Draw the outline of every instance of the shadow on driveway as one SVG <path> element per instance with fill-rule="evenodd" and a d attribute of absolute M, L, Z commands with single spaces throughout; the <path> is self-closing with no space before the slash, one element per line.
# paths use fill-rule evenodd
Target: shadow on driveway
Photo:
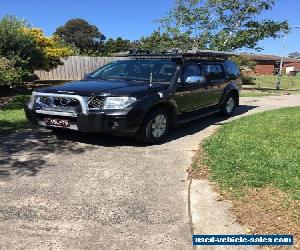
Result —
<path fill-rule="evenodd" d="M 55 133 L 58 139 L 66 141 L 79 142 L 91 145 L 110 147 L 126 146 L 145 147 L 148 145 L 136 142 L 133 138 L 127 137 L 120 137 L 102 134 L 89 134 L 72 131 L 67 131 L 62 131 Z M 181 138 L 186 136 L 195 134 L 209 126 L 215 124 L 220 124 L 228 119 L 217 114 L 198 119 L 181 125 L 173 129 L 170 132 L 168 136 L 161 144 Z M 241 115 L 257 107 L 256 106 L 240 105 L 236 111 L 235 116 Z"/>
<path fill-rule="evenodd" d="M 105 147 L 119 147 L 124 146 L 145 147 L 148 145 L 136 143 L 133 138 L 119 137 L 115 137 L 110 135 L 94 134 L 88 134 L 71 131 L 62 131 L 58 133 L 49 133 L 49 131 L 44 129 L 37 129 L 24 132 L 0 136 L 0 180 L 8 179 L 12 176 L 35 176 L 44 168 L 47 162 L 47 155 L 54 154 L 50 157 L 55 157 L 55 154 L 63 154 L 67 157 L 72 157 L 72 154 L 80 154 L 86 151 L 93 150 L 100 146 Z M 163 143 L 175 140 L 185 136 L 194 134 L 213 124 L 219 124 L 226 120 L 226 118 L 215 115 L 190 122 L 180 126 L 172 130 L 169 135 Z M 236 112 L 236 116 L 243 114 L 256 107 L 256 106 L 241 105 Z"/>
<path fill-rule="evenodd" d="M 87 145 L 83 146 L 78 143 L 69 141 L 59 140 L 48 131 L 43 129 L 38 129 L 17 133 L 12 133 L 8 135 L 0 136 L 0 180 L 6 179 L 12 175 L 21 176 L 25 175 L 28 176 L 35 176 L 44 166 L 47 162 L 46 156 L 52 153 L 58 154 L 64 154 L 68 157 L 73 154 L 80 154 L 87 150 L 91 150 L 91 146 Z"/>

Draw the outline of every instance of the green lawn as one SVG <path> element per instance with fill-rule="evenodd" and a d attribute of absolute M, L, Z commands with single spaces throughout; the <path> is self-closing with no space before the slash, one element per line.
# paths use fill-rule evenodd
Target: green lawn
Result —
<path fill-rule="evenodd" d="M 300 107 L 295 107 L 266 112 L 244 117 L 222 126 L 218 132 L 206 140 L 203 145 L 207 155 L 206 163 L 212 171 L 211 178 L 219 183 L 220 187 L 237 195 L 241 194 L 248 188 L 257 188 L 271 185 L 286 193 L 295 199 L 300 199 Z"/>
<path fill-rule="evenodd" d="M 300 91 L 296 90 L 298 91 L 292 90 L 294 91 L 286 91 L 278 90 L 280 91 L 272 90 L 268 91 L 264 90 L 249 90 L 245 89 L 240 92 L 240 97 L 255 97 L 272 96 L 276 96 L 289 94 L 292 95 L 300 94 Z"/>
<path fill-rule="evenodd" d="M 257 87 L 261 87 L 274 88 L 275 90 L 277 80 L 277 76 L 254 76 L 255 80 L 255 86 Z M 300 88 L 300 77 L 298 76 L 283 76 L 281 79 L 281 89 L 289 89 Z"/>
<path fill-rule="evenodd" d="M 274 92 L 265 91 L 267 92 L 263 91 L 249 91 L 245 90 L 247 91 L 242 90 L 240 94 L 240 97 L 255 97 L 268 96 L 272 96 L 281 95 L 283 94 L 282 91 L 277 92 L 273 91 Z"/>
<path fill-rule="evenodd" d="M 29 98 L 29 96 L 25 95 L 18 95 L 20 96 L 15 96 L 12 101 L 11 101 L 2 108 L 0 108 L 0 133 L 8 132 L 19 129 L 24 128 L 29 128 L 30 124 L 27 120 L 24 113 L 23 108 Z"/>

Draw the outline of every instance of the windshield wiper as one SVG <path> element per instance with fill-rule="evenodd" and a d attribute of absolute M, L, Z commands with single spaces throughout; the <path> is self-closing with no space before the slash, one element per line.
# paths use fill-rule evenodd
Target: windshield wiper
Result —
<path fill-rule="evenodd" d="M 127 81 L 138 82 L 139 81 L 140 82 L 147 81 L 147 79 L 140 79 L 128 77 L 121 77 L 117 78 L 112 78 L 110 79 L 122 80 Z"/>
<path fill-rule="evenodd" d="M 151 78 L 153 79 L 145 78 L 141 78 L 125 77 L 98 77 L 95 79 L 102 80 L 120 80 L 135 82 L 149 82 L 151 85 L 151 83 L 160 82 L 169 82 L 164 79 L 159 79 Z"/>
<path fill-rule="evenodd" d="M 95 77 L 95 79 L 100 80 L 108 80 L 108 78 L 102 77 Z"/>
<path fill-rule="evenodd" d="M 126 78 L 112 77 L 98 77 L 94 79 L 101 80 L 131 80 Z"/>

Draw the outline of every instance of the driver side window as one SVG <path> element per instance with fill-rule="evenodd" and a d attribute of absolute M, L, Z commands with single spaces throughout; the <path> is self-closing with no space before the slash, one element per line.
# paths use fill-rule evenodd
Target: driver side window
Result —
<path fill-rule="evenodd" d="M 183 71 L 181 77 L 181 82 L 186 82 L 187 77 L 194 76 L 200 76 L 202 75 L 201 72 L 199 65 L 195 63 L 190 63 L 192 64 L 188 64 L 184 66 Z"/>

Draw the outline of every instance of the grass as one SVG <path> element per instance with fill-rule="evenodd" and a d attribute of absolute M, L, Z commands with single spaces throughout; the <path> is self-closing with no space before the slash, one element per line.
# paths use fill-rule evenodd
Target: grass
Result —
<path fill-rule="evenodd" d="M 270 96 L 274 96 L 281 95 L 284 93 L 280 92 L 276 92 L 272 91 L 274 92 L 266 91 L 254 91 L 242 90 L 240 94 L 240 97 L 255 97 Z"/>
<path fill-rule="evenodd" d="M 210 179 L 216 183 L 215 187 L 220 192 L 221 198 L 231 200 L 232 208 L 238 222 L 244 225 L 249 233 L 260 234 L 294 234 L 295 240 L 300 238 L 300 114 L 300 107 L 294 107 L 265 112 L 241 118 L 230 123 L 226 123 L 212 136 L 205 140 L 190 171 L 190 178 Z"/>
<path fill-rule="evenodd" d="M 277 80 L 277 76 L 255 76 L 255 86 L 258 87 L 274 88 L 275 90 Z M 300 88 L 300 77 L 298 76 L 282 76 L 281 81 L 281 89 L 296 89 Z"/>
<path fill-rule="evenodd" d="M 244 188 L 256 188 L 271 185 L 287 193 L 296 199 L 300 199 L 300 106 L 293 108 L 287 108 L 248 116 L 224 125 L 217 133 L 205 141 L 203 145 L 209 159 L 207 163 L 213 172 L 212 178 L 218 182 L 220 186 L 237 194 Z"/>
<path fill-rule="evenodd" d="M 272 96 L 289 95 L 291 95 L 300 94 L 300 91 L 286 91 L 278 90 L 280 91 L 272 90 L 254 90 L 242 89 L 242 91 L 240 93 L 240 97 L 255 97 Z"/>
<path fill-rule="evenodd" d="M 27 95 L 18 95 L 20 96 L 15 96 L 11 101 L 4 106 L 4 107 L 0 108 L 0 133 L 5 133 L 17 130 L 23 128 L 29 128 L 30 124 L 27 120 L 23 109 L 25 105 L 29 98 L 29 96 Z"/>

